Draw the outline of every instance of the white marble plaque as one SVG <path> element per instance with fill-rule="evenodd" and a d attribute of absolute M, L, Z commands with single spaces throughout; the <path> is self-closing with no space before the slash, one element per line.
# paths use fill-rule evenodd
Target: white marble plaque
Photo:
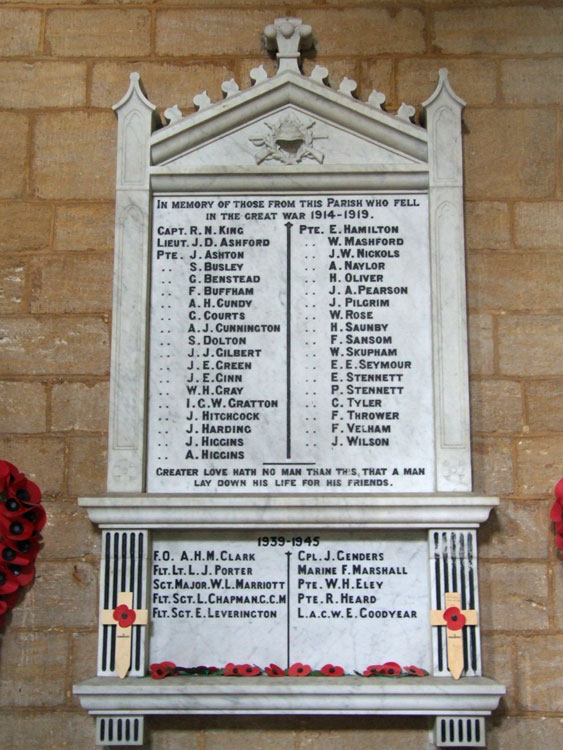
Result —
<path fill-rule="evenodd" d="M 414 194 L 332 195 L 161 196 L 154 198 L 153 227 L 147 491 L 152 492 L 429 492 L 434 490 L 434 443 L 428 221 L 427 195 Z"/>
<path fill-rule="evenodd" d="M 430 639 L 427 546 L 424 532 L 395 533 L 392 540 L 383 532 L 289 531 L 271 533 L 260 531 L 218 532 L 157 532 L 153 543 L 150 658 L 152 662 L 168 660 L 185 667 L 202 665 L 222 667 L 229 662 L 255 664 L 263 668 L 272 662 L 284 667 L 298 661 L 319 669 L 328 662 L 342 666 L 348 672 L 363 671 L 367 666 L 389 660 L 430 669 Z"/>

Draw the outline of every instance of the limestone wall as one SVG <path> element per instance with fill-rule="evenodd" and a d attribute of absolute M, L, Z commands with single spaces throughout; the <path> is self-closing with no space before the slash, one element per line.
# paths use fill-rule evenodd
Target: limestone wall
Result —
<path fill-rule="evenodd" d="M 563 194 L 562 190 L 563 8 L 560 1 L 481 0 L 387 2 L 383 0 L 305 0 L 300 4 L 254 0 L 170 0 L 82 3 L 78 0 L 0 0 L 0 310 L 0 456 L 15 463 L 42 486 L 49 519 L 35 583 L 8 621 L 0 640 L 0 712 L 2 748 L 80 749 L 94 748 L 94 724 L 71 695 L 71 684 L 95 673 L 98 535 L 76 503 L 76 496 L 104 491 L 110 329 L 116 122 L 110 106 L 126 92 L 130 70 L 140 71 L 149 95 L 160 111 L 177 102 L 187 114 L 193 96 L 206 88 L 213 101 L 221 98 L 220 82 L 234 76 L 242 88 L 249 86 L 249 69 L 263 62 L 272 74 L 275 65 L 260 52 L 260 31 L 278 15 L 296 15 L 311 24 L 318 40 L 316 61 L 305 61 L 308 73 L 316 62 L 329 68 L 333 86 L 345 75 L 359 81 L 358 96 L 365 100 L 373 88 L 386 92 L 388 110 L 396 110 L 403 100 L 417 105 L 433 91 L 439 67 L 448 67 L 453 89 L 469 103 L 464 115 L 467 256 L 475 491 L 501 495 L 502 504 L 481 533 L 481 597 L 485 669 L 507 684 L 509 692 L 489 731 L 489 748 L 503 750 L 519 746 L 559 749 L 563 730 L 563 561 L 556 554 L 548 515 L 553 485 L 563 475 Z M 201 719 L 154 719 L 153 749 L 234 750 L 252 745 L 269 750 L 329 750 L 333 748 L 427 748 L 429 740 L 427 719 Z"/>

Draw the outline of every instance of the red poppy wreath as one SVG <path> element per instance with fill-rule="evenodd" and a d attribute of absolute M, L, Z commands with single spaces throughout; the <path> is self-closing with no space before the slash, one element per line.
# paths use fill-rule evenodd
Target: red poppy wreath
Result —
<path fill-rule="evenodd" d="M 3 625 L 4 615 L 15 606 L 19 598 L 20 588 L 31 583 L 35 576 L 35 560 L 38 554 L 42 530 L 46 521 L 46 514 L 41 502 L 41 492 L 38 486 L 27 478 L 11 463 L 0 460 L 0 630 Z"/>

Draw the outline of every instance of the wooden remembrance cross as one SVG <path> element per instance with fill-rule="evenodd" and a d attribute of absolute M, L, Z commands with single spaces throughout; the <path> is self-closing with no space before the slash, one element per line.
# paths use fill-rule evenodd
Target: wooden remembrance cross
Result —
<path fill-rule="evenodd" d="M 478 625 L 478 613 L 474 610 L 461 610 L 461 595 L 457 592 L 448 592 L 444 594 L 446 606 L 444 610 L 430 610 L 430 620 L 432 626 L 445 626 L 447 630 L 447 651 L 448 667 L 454 679 L 459 679 L 464 669 L 463 638 L 462 631 L 465 625 Z"/>
<path fill-rule="evenodd" d="M 102 610 L 100 620 L 102 625 L 112 625 L 117 627 L 115 654 L 115 665 L 119 678 L 124 679 L 129 671 L 131 659 L 132 624 L 147 626 L 148 619 L 148 610 L 137 610 L 133 608 L 133 592 L 119 592 L 116 609 Z"/>

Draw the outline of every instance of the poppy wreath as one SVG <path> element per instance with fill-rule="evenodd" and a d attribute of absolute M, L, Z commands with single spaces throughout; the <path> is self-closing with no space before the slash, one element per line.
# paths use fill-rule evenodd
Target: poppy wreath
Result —
<path fill-rule="evenodd" d="M 563 478 L 555 484 L 554 492 L 556 500 L 551 509 L 550 514 L 550 518 L 555 524 L 555 542 L 558 548 L 563 552 Z"/>
<path fill-rule="evenodd" d="M 255 665 L 228 663 L 222 668 L 202 666 L 196 667 L 180 667 L 169 661 L 158 663 L 150 664 L 150 676 L 154 679 L 162 679 L 169 676 L 186 675 L 206 675 L 244 677 L 256 676 L 264 674 L 270 677 L 281 677 L 285 676 L 296 677 L 319 676 L 340 677 L 345 675 L 344 669 L 340 666 L 327 663 L 319 670 L 312 670 L 310 665 L 297 662 L 285 669 L 273 663 L 263 669 Z M 363 672 L 355 672 L 357 676 L 372 677 L 422 677 L 428 675 L 426 671 L 413 665 L 401 667 L 397 662 L 385 662 L 384 664 L 368 666 Z"/>
<path fill-rule="evenodd" d="M 46 521 L 46 514 L 41 502 L 41 492 L 38 486 L 30 480 L 11 463 L 0 460 L 0 629 L 2 628 L 5 614 L 17 604 L 21 587 L 28 585 L 35 579 L 35 560 L 38 554 L 42 530 Z"/>

